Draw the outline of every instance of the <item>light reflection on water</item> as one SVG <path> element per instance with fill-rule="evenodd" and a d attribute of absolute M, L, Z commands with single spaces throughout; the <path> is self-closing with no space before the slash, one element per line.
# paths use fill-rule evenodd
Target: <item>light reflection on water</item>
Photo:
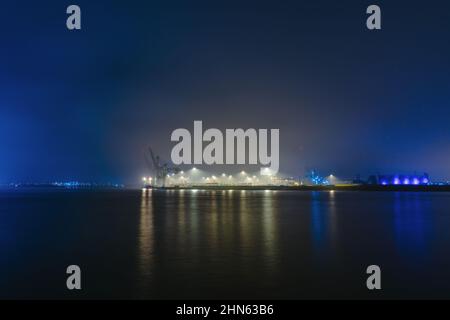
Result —
<path fill-rule="evenodd" d="M 379 263 L 385 276 L 382 298 L 450 297 L 450 256 L 447 251 L 450 246 L 450 193 L 334 192 L 245 191 L 160 190 L 118 191 L 77 191 L 59 192 L 40 190 L 0 193 L 0 252 L 4 252 L 0 266 L 0 297 L 65 297 L 70 294 L 61 285 L 61 269 L 75 261 L 84 268 L 88 278 L 82 298 L 216 298 L 223 299 L 254 298 L 371 298 L 364 284 L 366 266 Z M 28 285 L 33 278 L 33 289 Z"/>
<path fill-rule="evenodd" d="M 356 197 L 354 193 L 338 192 L 325 192 L 297 193 L 278 191 L 232 191 L 173 190 L 143 192 L 139 233 L 139 256 L 141 275 L 151 283 L 158 277 L 166 277 L 168 272 L 173 272 L 170 276 L 179 279 L 192 277 L 193 272 L 203 273 L 203 277 L 197 275 L 192 278 L 208 283 L 202 284 L 188 282 L 187 287 L 195 286 L 209 290 L 215 285 L 225 287 L 244 284 L 244 290 L 285 290 L 287 295 L 304 296 L 299 281 L 317 278 L 319 270 L 326 272 L 325 278 L 336 276 L 336 270 L 344 270 L 347 264 L 349 269 L 363 270 L 368 261 L 378 260 L 381 264 L 407 264 L 402 255 L 410 256 L 414 261 L 422 255 L 430 236 L 424 228 L 424 215 L 430 215 L 430 198 L 423 194 L 383 194 L 384 202 L 379 199 L 380 193 L 363 193 Z M 153 222 L 155 214 L 159 222 L 156 227 Z M 219 292 L 229 292 L 225 289 L 214 288 Z M 163 251 L 154 250 L 155 244 L 159 247 Z M 349 292 L 356 292 L 359 288 L 354 288 Z M 278 296 L 272 292 L 267 296 Z"/>
<path fill-rule="evenodd" d="M 426 253 L 427 247 L 427 230 L 431 221 L 430 216 L 432 213 L 431 203 L 429 199 L 424 199 L 417 193 L 401 193 L 395 193 L 394 218 L 394 223 L 396 243 L 399 254 L 406 255 L 411 255 L 415 259 L 419 259 Z"/>
<path fill-rule="evenodd" d="M 337 211 L 335 199 L 336 195 L 335 191 L 323 192 L 313 191 L 311 194 L 311 204 L 312 224 L 311 228 L 312 230 L 314 247 L 317 254 L 321 254 L 323 250 L 331 249 L 335 249 L 337 245 Z"/>
<path fill-rule="evenodd" d="M 153 213 L 152 192 L 146 189 L 142 190 L 140 219 L 139 224 L 139 235 L 138 233 L 139 241 L 139 272 L 143 281 L 147 281 L 151 279 L 153 267 L 154 243 L 153 217 Z"/>
<path fill-rule="evenodd" d="M 277 218 L 279 206 L 275 191 L 259 193 L 244 191 L 204 191 L 196 190 L 162 191 L 142 190 L 139 230 L 139 271 L 143 280 L 153 282 L 153 277 L 158 276 L 158 264 L 155 260 L 158 253 L 166 257 L 172 255 L 173 263 L 178 263 L 178 273 L 202 264 L 223 268 L 224 264 L 237 267 L 242 274 L 250 274 L 255 267 L 261 269 L 266 276 L 277 273 L 279 244 Z M 159 253 L 155 245 L 164 246 L 165 253 Z M 223 272 L 219 269 L 213 272 L 216 278 Z M 159 222 L 157 231 L 154 224 L 155 215 Z M 164 204 L 162 209 L 157 207 L 156 200 Z"/>

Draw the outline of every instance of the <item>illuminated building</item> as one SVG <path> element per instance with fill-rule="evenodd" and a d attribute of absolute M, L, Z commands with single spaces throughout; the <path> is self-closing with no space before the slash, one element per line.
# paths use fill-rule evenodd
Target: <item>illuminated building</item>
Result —
<path fill-rule="evenodd" d="M 409 175 L 396 174 L 390 175 L 383 175 L 371 176 L 369 179 L 369 184 L 386 185 L 430 185 L 430 179 L 428 174 L 424 173 L 423 175 L 415 175 L 417 174 Z"/>

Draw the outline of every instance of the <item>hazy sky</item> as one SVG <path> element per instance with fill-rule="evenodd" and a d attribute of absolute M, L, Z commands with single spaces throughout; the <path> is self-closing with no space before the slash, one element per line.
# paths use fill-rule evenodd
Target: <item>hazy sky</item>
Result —
<path fill-rule="evenodd" d="M 174 129 L 185 127 L 192 130 L 194 120 L 202 120 L 206 128 L 280 128 L 280 171 L 294 176 L 303 175 L 305 168 L 316 168 L 325 174 L 333 173 L 340 177 L 398 172 L 429 172 L 432 178 L 450 178 L 450 3 L 446 1 L 219 1 L 18 1 L 0 6 L 0 182 L 68 180 L 135 183 L 146 170 L 143 153 L 149 144 L 166 159 L 170 159 L 170 134 Z M 82 9 L 82 30 L 73 32 L 66 30 L 66 6 L 77 3 Z M 382 31 L 368 31 L 365 26 L 367 6 L 375 3 L 382 8 Z M 216 170 L 234 173 L 238 168 L 224 167 Z"/>

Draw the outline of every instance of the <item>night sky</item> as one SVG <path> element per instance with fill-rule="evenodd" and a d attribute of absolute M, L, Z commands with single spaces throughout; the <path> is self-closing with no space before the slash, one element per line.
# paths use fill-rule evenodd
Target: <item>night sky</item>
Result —
<path fill-rule="evenodd" d="M 107 182 L 137 183 L 146 169 L 143 152 L 149 144 L 166 159 L 170 159 L 170 134 L 174 129 L 185 127 L 193 131 L 193 120 L 203 120 L 205 128 L 280 128 L 280 172 L 295 176 L 303 175 L 306 168 L 316 168 L 324 174 L 334 173 L 338 177 L 366 176 L 373 173 L 427 172 L 435 179 L 450 179 L 450 5 L 449 1 L 251 1 L 59 1 L 18 1 L 0 4 L 0 182 L 72 180 Z M 82 9 L 82 31 L 66 30 L 66 6 L 77 3 Z M 366 7 L 376 3 L 382 8 L 382 31 L 369 31 L 366 27 Z M 216 170 L 234 173 L 238 169 L 224 166 Z"/>

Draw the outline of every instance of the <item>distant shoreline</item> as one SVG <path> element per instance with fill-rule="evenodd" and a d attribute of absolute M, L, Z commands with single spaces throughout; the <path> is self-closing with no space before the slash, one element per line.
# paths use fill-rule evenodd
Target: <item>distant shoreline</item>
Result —
<path fill-rule="evenodd" d="M 428 192 L 450 192 L 450 185 L 387 185 L 389 186 L 381 185 L 330 185 L 326 186 L 195 186 L 155 188 L 153 189 L 162 190 L 247 190 L 251 191 L 256 190 L 274 190 L 272 191 L 280 190 L 303 191 L 392 191 L 405 191 Z"/>
<path fill-rule="evenodd" d="M 134 186 L 123 186 L 119 187 L 105 186 L 87 186 L 69 187 L 50 185 L 28 185 L 8 186 L 2 185 L 0 190 L 58 190 L 62 191 L 90 190 L 139 190 L 143 189 L 165 191 L 188 190 L 211 191 L 225 191 L 229 190 L 244 191 L 355 191 L 361 191 L 402 192 L 450 192 L 450 185 L 363 185 L 348 185 L 306 186 L 275 186 L 271 185 L 267 186 L 260 186 L 230 185 L 226 186 L 202 185 L 163 187 L 147 187 L 141 188 Z"/>

